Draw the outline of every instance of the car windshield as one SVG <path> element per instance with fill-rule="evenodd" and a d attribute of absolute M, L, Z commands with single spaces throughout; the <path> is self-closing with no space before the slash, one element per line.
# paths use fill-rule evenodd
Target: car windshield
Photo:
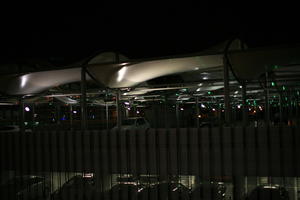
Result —
<path fill-rule="evenodd" d="M 127 119 L 122 121 L 122 125 L 135 125 L 135 119 Z"/>

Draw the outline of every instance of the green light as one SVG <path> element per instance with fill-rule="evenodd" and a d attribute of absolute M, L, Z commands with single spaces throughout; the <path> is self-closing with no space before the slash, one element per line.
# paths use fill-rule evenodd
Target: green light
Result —
<path fill-rule="evenodd" d="M 257 104 L 256 105 L 256 100 L 254 100 L 253 105 L 256 106 Z"/>
<path fill-rule="evenodd" d="M 176 96 L 178 96 L 180 95 L 176 93 Z"/>
<path fill-rule="evenodd" d="M 212 94 L 210 93 L 212 92 L 208 91 L 208 95 Z"/>
<path fill-rule="evenodd" d="M 286 96 L 285 98 L 286 102 L 288 100 Z"/>
<path fill-rule="evenodd" d="M 273 67 L 274 69 L 278 69 L 280 67 L 278 65 L 274 65 Z"/>
<path fill-rule="evenodd" d="M 271 85 L 274 86 L 275 86 L 275 82 L 272 82 Z"/>
<path fill-rule="evenodd" d="M 297 91 L 297 95 L 299 95 L 299 91 Z"/>
<path fill-rule="evenodd" d="M 285 86 L 282 86 L 282 89 L 285 90 L 286 89 Z"/>

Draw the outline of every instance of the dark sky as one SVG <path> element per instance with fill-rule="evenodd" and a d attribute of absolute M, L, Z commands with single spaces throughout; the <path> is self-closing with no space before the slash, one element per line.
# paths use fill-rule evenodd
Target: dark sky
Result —
<path fill-rule="evenodd" d="M 51 12 L 21 15 L 1 17 L 1 61 L 34 58 L 48 59 L 59 62 L 73 62 L 100 51 L 117 51 L 131 58 L 145 58 L 197 52 L 222 41 L 236 36 L 244 39 L 249 47 L 296 43 L 300 42 L 298 29 L 299 25 L 297 13 L 292 10 L 287 10 L 283 14 L 282 10 L 248 9 L 239 9 L 232 7 L 206 8 L 202 7 L 188 8 L 182 8 L 173 9 L 137 9 L 127 10 L 113 9 L 103 13 L 102 11 L 85 14 L 76 13 L 66 14 Z"/>

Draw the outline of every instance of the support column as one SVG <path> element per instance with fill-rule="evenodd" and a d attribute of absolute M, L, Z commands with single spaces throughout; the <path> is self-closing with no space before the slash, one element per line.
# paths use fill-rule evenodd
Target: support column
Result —
<path fill-rule="evenodd" d="M 61 108 L 59 104 L 59 102 L 56 106 L 56 124 L 59 125 L 60 125 L 60 114 Z"/>
<path fill-rule="evenodd" d="M 118 90 L 116 94 L 116 103 L 117 119 L 117 127 L 120 128 L 121 128 L 122 116 L 121 110 L 120 99 L 121 94 L 119 90 Z"/>
<path fill-rule="evenodd" d="M 217 125 L 221 126 L 222 124 L 223 119 L 222 118 L 222 108 L 221 104 L 219 100 L 217 100 L 218 108 L 217 106 L 218 111 L 217 109 L 218 114 L 218 118 L 219 124 Z"/>
<path fill-rule="evenodd" d="M 248 124 L 248 108 L 246 100 L 247 100 L 247 96 L 246 91 L 247 93 L 246 84 L 247 83 L 243 82 L 242 87 L 242 96 L 243 112 L 243 126 L 247 126 Z"/>
<path fill-rule="evenodd" d="M 168 122 L 167 113 L 167 98 L 165 95 L 164 108 L 164 128 L 168 128 L 167 123 L 168 123 L 167 120 Z"/>
<path fill-rule="evenodd" d="M 70 129 L 72 132 L 73 128 L 73 107 L 70 103 L 70 116 L 69 114 L 70 118 Z"/>
<path fill-rule="evenodd" d="M 35 123 L 35 103 L 32 103 L 32 126 L 34 129 Z"/>
<path fill-rule="evenodd" d="M 198 129 L 200 124 L 199 123 L 199 113 L 200 115 L 199 108 L 199 97 L 196 97 L 196 126 Z"/>
<path fill-rule="evenodd" d="M 296 123 L 297 127 L 299 124 L 299 109 L 298 100 L 299 102 L 298 93 L 297 96 L 295 98 L 295 103 L 296 115 L 296 120 L 297 118 Z"/>
<path fill-rule="evenodd" d="M 106 111 L 106 128 L 108 131 L 109 127 L 109 114 L 108 105 L 106 101 L 105 105 Z"/>
<path fill-rule="evenodd" d="M 268 76 L 268 72 L 265 73 L 266 79 L 266 83 L 265 98 L 265 123 L 266 125 L 270 125 L 270 115 L 269 100 L 269 89 Z"/>
<path fill-rule="evenodd" d="M 21 133 L 24 133 L 25 132 L 24 117 L 25 119 L 24 110 L 24 101 L 23 97 L 20 97 L 19 100 L 19 125 Z"/>
<path fill-rule="evenodd" d="M 280 125 L 282 125 L 283 121 L 283 101 L 282 97 L 283 99 L 281 92 L 279 95 L 279 105 L 280 103 L 279 111 L 280 117 L 279 115 L 280 119 Z"/>
<path fill-rule="evenodd" d="M 175 106 L 176 112 L 176 128 L 180 128 L 179 112 L 179 104 L 177 101 Z"/>
<path fill-rule="evenodd" d="M 224 97 L 225 109 L 224 107 L 225 113 L 225 125 L 230 125 L 231 121 L 231 113 L 230 100 L 230 96 L 229 79 L 229 67 L 226 59 L 224 55 L 223 61 L 224 69 L 223 73 L 224 87 Z"/>
<path fill-rule="evenodd" d="M 10 122 L 14 124 L 15 124 L 14 112 L 13 107 L 11 107 L 10 112 Z"/>
<path fill-rule="evenodd" d="M 82 67 L 81 70 L 81 128 L 82 130 L 86 130 L 87 128 L 87 115 L 86 98 L 86 76 L 85 67 Z"/>

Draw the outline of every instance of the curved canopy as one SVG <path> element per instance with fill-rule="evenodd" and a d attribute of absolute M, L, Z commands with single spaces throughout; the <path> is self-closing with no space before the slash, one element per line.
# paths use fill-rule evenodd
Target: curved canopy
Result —
<path fill-rule="evenodd" d="M 260 76 L 267 71 L 271 71 L 279 66 L 300 64 L 300 46 L 293 46 L 295 47 L 275 48 L 269 48 L 255 49 L 240 51 L 229 52 L 228 57 L 231 64 L 234 72 L 240 79 L 249 80 L 257 79 Z"/>
<path fill-rule="evenodd" d="M 64 84 L 78 81 L 80 80 L 81 68 L 72 68 L 70 69 L 56 70 L 50 71 L 36 72 L 20 75 L 8 75 L 0 77 L 0 91 L 7 94 L 12 95 L 26 95 L 39 93 L 54 87 Z"/>
<path fill-rule="evenodd" d="M 159 77 L 173 74 L 196 70 L 203 70 L 208 69 L 214 67 L 222 66 L 223 62 L 223 56 L 220 54 L 216 55 L 212 55 L 196 56 L 177 58 L 162 59 L 156 60 L 144 61 L 131 64 L 132 63 L 125 63 L 109 65 L 97 64 L 92 64 L 88 65 L 87 69 L 93 77 L 104 85 L 110 88 L 114 88 L 131 87 L 143 82 Z"/>
<path fill-rule="evenodd" d="M 132 87 L 152 79 L 165 76 L 187 72 L 200 71 L 208 71 L 217 67 L 223 67 L 223 54 L 226 44 L 225 42 L 201 53 L 188 56 L 181 56 L 148 60 L 130 60 L 124 56 L 111 52 L 101 53 L 85 62 L 85 66 L 89 75 L 87 79 L 93 78 L 105 86 L 111 88 L 119 88 Z M 230 46 L 228 54 L 228 58 L 232 66 L 234 73 L 241 79 L 255 79 L 265 72 L 270 70 L 277 65 L 291 65 L 300 63 L 300 46 L 285 48 L 266 48 L 250 50 L 240 50 L 241 45 L 239 40 L 235 40 Z M 23 95 L 36 94 L 57 86 L 73 82 L 79 82 L 81 79 L 81 69 L 82 65 L 71 68 L 36 72 L 29 72 L 24 74 L 10 75 L 6 75 L 0 76 L 0 91 L 10 95 Z"/>

